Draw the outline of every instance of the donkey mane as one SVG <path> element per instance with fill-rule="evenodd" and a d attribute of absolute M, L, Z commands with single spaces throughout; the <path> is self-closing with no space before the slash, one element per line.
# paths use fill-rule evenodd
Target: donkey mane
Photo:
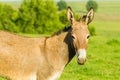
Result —
<path fill-rule="evenodd" d="M 71 25 L 67 27 L 66 26 L 62 29 L 54 33 L 53 33 L 52 37 L 56 35 L 60 35 L 62 32 L 66 32 L 70 30 L 72 28 Z"/>

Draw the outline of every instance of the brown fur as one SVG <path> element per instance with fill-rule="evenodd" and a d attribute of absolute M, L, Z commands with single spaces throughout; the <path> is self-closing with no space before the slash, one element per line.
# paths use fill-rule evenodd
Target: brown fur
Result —
<path fill-rule="evenodd" d="M 27 80 L 21 77 L 32 75 L 33 73 L 38 75 L 40 78 L 40 80 L 44 80 L 44 78 L 47 79 L 47 77 L 51 74 L 52 76 L 52 72 L 53 72 L 56 70 L 60 71 L 62 66 L 63 68 L 68 62 L 69 58 L 68 46 L 64 41 L 64 40 L 66 36 L 67 32 L 65 33 L 61 33 L 61 35 L 55 35 L 52 37 L 48 38 L 42 37 L 44 38 L 27 38 L 16 35 L 11 34 L 11 33 L 0 31 L 0 73 L 1 75 L 10 77 L 12 80 L 16 80 L 19 78 L 21 78 L 21 80 Z M 52 46 L 51 44 L 52 42 Z M 8 37 L 5 37 L 6 36 Z M 56 48 L 57 47 L 59 48 Z"/>
<path fill-rule="evenodd" d="M 79 22 L 74 20 L 74 22 L 71 22 L 73 26 L 68 29 L 66 29 L 62 32 L 58 34 L 56 34 L 48 38 L 47 37 L 35 38 L 31 38 L 19 36 L 8 32 L 0 31 L 0 75 L 3 76 L 7 77 L 13 80 L 51 80 L 51 76 L 52 76 L 58 72 L 60 72 L 61 73 L 64 68 L 74 56 L 76 52 L 75 52 L 79 47 L 87 49 L 87 44 L 85 40 L 86 36 L 89 32 L 87 28 L 87 24 L 86 24 L 83 22 Z M 74 34 L 77 38 L 76 42 L 75 40 L 74 42 L 71 36 Z M 52 79 L 56 79 L 55 80 L 59 78 L 59 76 L 56 77 Z M 71 21 L 73 20 L 69 20 L 67 21 Z M 33 77 L 34 75 L 34 78 L 30 78 Z M 81 44 L 78 43 L 82 42 L 81 43 Z M 69 14 L 69 9 L 68 12 Z"/>

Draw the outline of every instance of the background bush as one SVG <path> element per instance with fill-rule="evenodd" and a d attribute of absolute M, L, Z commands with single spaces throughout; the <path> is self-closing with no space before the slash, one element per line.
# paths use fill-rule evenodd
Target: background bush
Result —
<path fill-rule="evenodd" d="M 69 26 L 69 23 L 67 19 L 66 10 L 61 10 L 63 11 L 59 12 L 59 19 L 63 25 L 64 24 L 66 27 Z"/>
<path fill-rule="evenodd" d="M 17 10 L 13 9 L 11 6 L 5 5 L 0 4 L 0 29 L 5 30 L 12 32 L 29 33 L 33 33 L 46 34 L 50 34 L 54 32 L 59 29 L 63 28 L 65 26 L 60 22 L 59 17 L 59 16 L 58 12 L 57 7 L 53 1 L 47 0 L 43 1 L 45 0 L 24 0 L 19 9 Z"/>
<path fill-rule="evenodd" d="M 21 32 L 28 33 L 33 33 L 48 34 L 53 33 L 55 31 L 63 27 L 63 25 L 59 20 L 58 11 L 57 13 L 57 8 L 53 1 L 45 0 L 47 1 L 37 0 L 24 0 L 24 1 L 21 6 L 19 10 L 19 17 L 16 23 L 17 23 L 18 26 L 21 27 Z"/>
<path fill-rule="evenodd" d="M 58 8 L 58 10 L 61 10 L 59 11 L 66 9 L 67 8 L 67 4 L 64 0 L 60 0 L 57 4 Z"/>
<path fill-rule="evenodd" d="M 18 16 L 17 15 L 18 12 L 11 7 L 12 6 L 0 4 L 0 28 L 1 30 L 5 30 L 13 32 L 19 32 L 19 27 L 16 26 L 15 22 Z"/>
<path fill-rule="evenodd" d="M 89 0 L 86 5 L 86 8 L 88 12 L 91 7 L 94 9 L 95 13 L 96 12 L 98 8 L 98 5 L 96 1 L 90 0 Z"/>
<path fill-rule="evenodd" d="M 68 27 L 70 25 L 67 20 L 66 14 L 66 10 L 63 10 L 58 12 L 57 7 L 53 1 L 45 0 L 47 1 L 39 0 L 24 0 L 19 9 L 17 10 L 8 5 L 6 5 L 0 4 L 0 29 L 2 30 L 6 30 L 11 32 L 20 33 L 28 33 L 45 34 L 51 34 L 64 27 Z M 89 29 L 92 35 L 96 34 L 95 33 L 95 29 L 94 27 L 90 27 L 90 29 Z M 75 14 L 75 16 L 78 20 L 80 16 L 77 14 Z"/>

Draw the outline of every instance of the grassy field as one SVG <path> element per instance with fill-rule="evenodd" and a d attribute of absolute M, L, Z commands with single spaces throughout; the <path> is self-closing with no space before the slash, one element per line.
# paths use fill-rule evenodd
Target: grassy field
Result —
<path fill-rule="evenodd" d="M 92 25 L 94 25 L 96 29 L 97 35 L 89 38 L 89 44 L 87 54 L 87 62 L 85 65 L 81 66 L 77 64 L 76 59 L 75 57 L 71 62 L 65 69 L 60 79 L 58 80 L 120 80 L 120 60 L 120 46 L 119 48 L 120 42 L 120 36 L 119 38 L 120 32 L 120 12 L 120 2 L 98 2 L 99 6 L 98 10 L 95 14 L 95 18 L 93 22 L 92 21 Z M 79 14 L 84 14 L 82 13 L 86 12 L 85 7 L 85 2 L 76 2 L 78 3 L 70 2 L 72 3 L 67 3 L 74 8 L 74 11 L 78 12 L 82 12 Z"/>
<path fill-rule="evenodd" d="M 83 66 L 77 65 L 76 59 L 73 59 L 71 63 L 66 67 L 62 75 L 60 80 L 118 80 L 120 79 L 119 74 L 120 76 L 120 62 L 119 64 L 120 56 L 120 46 L 119 48 L 120 43 L 120 39 L 119 35 L 120 33 L 120 29 L 119 27 L 120 23 L 118 22 L 108 22 L 110 21 L 102 22 L 103 21 L 96 22 L 96 20 L 93 24 L 96 26 L 97 34 L 97 36 L 94 36 L 90 38 L 89 42 L 87 58 L 87 63 L 84 65 Z M 100 26 L 97 26 L 98 25 Z"/>
<path fill-rule="evenodd" d="M 90 37 L 89 42 L 89 44 L 87 54 L 87 61 L 85 65 L 78 65 L 75 57 L 67 66 L 63 72 L 59 80 L 120 80 L 120 6 L 120 2 L 98 2 L 99 5 L 98 12 L 95 13 L 95 18 L 93 22 L 90 24 L 95 26 L 97 35 L 95 36 Z M 69 2 L 68 5 L 72 7 L 75 12 L 82 14 L 85 12 L 86 12 L 85 6 L 85 2 Z M 5 79 L 1 79 L 0 77 L 0 80 L 4 80 Z M 32 35 L 28 35 L 26 36 L 30 36 Z M 32 36 L 34 36 L 33 34 Z M 38 34 L 37 36 L 39 36 Z"/>

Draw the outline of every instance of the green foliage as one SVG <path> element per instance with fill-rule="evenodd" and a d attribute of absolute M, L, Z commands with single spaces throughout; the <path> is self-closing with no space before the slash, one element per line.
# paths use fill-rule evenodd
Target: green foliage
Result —
<path fill-rule="evenodd" d="M 93 36 L 96 35 L 96 31 L 94 26 L 93 25 L 89 25 L 88 30 L 89 28 L 90 34 L 91 35 Z"/>
<path fill-rule="evenodd" d="M 86 5 L 86 8 L 88 12 L 92 6 L 92 8 L 93 8 L 95 12 L 97 11 L 98 7 L 98 5 L 96 1 L 90 0 L 89 0 Z"/>
<path fill-rule="evenodd" d="M 4 5 L 0 4 L 0 20 L 1 18 L 0 23 L 0 29 L 5 30 L 12 32 L 31 33 L 48 34 L 50 34 L 54 32 L 59 29 L 63 28 L 64 26 L 60 21 L 59 19 L 57 7 L 53 1 L 47 0 L 43 1 L 45 0 L 24 0 L 21 5 L 19 9 L 17 10 L 8 5 Z"/>
<path fill-rule="evenodd" d="M 19 17 L 17 21 L 17 25 L 21 28 L 21 32 L 28 33 L 38 33 L 43 34 L 43 33 L 47 34 L 52 33 L 58 29 L 62 28 L 63 26 L 63 25 L 59 20 L 58 14 L 57 12 L 57 8 L 54 3 L 53 1 L 45 0 L 47 1 L 39 0 L 24 0 L 24 1 L 21 6 L 19 10 Z"/>
<path fill-rule="evenodd" d="M 1 30 L 5 30 L 13 32 L 19 32 L 19 30 L 15 23 L 14 23 L 16 20 L 18 16 L 17 13 L 18 12 L 11 7 L 12 6 L 0 4 L 0 28 Z"/>
<path fill-rule="evenodd" d="M 69 26 L 69 23 L 67 19 L 66 10 L 62 10 L 59 14 L 59 19 L 62 23 L 63 24 L 67 27 Z"/>
<path fill-rule="evenodd" d="M 66 13 L 66 11 L 64 10 L 60 12 L 59 11 L 59 16 L 57 12 L 57 7 L 55 5 L 53 1 L 48 1 L 50 0 L 45 1 L 41 0 L 24 0 L 20 7 L 18 11 L 13 9 L 11 6 L 7 5 L 5 5 L 1 4 L 0 7 L 0 13 L 1 11 L 0 16 L 1 20 L 0 21 L 0 29 L 5 30 L 12 32 L 16 32 L 31 33 L 49 34 L 50 34 L 54 32 L 59 29 L 63 28 L 65 24 L 66 27 L 70 25 L 69 24 L 67 20 Z M 95 28 L 93 27 L 89 27 L 89 29 L 91 33 L 91 35 L 95 35 Z M 78 19 L 79 17 L 78 15 L 74 16 Z"/>
<path fill-rule="evenodd" d="M 67 8 L 67 4 L 64 0 L 60 0 L 57 4 L 58 8 L 60 11 Z"/>

